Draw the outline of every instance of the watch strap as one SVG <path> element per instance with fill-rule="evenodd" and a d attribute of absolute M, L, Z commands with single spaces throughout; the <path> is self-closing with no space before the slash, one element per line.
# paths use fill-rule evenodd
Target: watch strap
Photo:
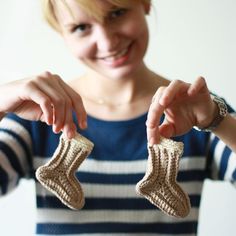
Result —
<path fill-rule="evenodd" d="M 208 126 L 203 128 L 195 127 L 197 130 L 206 132 L 210 132 L 216 129 L 218 126 L 223 120 L 226 116 L 228 112 L 227 106 L 223 99 L 215 95 L 212 95 L 212 101 L 216 103 L 218 110 L 218 112 L 216 116 L 213 120 Z"/>

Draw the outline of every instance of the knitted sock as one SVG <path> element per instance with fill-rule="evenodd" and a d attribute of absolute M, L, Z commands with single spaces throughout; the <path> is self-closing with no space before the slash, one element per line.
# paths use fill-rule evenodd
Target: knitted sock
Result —
<path fill-rule="evenodd" d="M 176 179 L 179 166 L 179 160 L 182 155 L 183 151 L 183 143 L 164 138 L 161 139 L 160 143 L 148 147 L 149 154 L 146 173 L 142 180 L 139 181 L 136 186 L 136 191 L 139 195 L 143 196 L 165 213 L 171 216 L 178 217 L 185 217 L 189 214 L 190 208 L 190 201 L 188 196 L 177 183 Z"/>
<path fill-rule="evenodd" d="M 50 161 L 36 170 L 36 177 L 41 184 L 47 189 L 56 195 L 61 201 L 65 205 L 72 209 L 81 209 L 84 205 L 85 201 L 83 191 L 80 183 L 75 176 L 76 171 L 85 158 L 89 155 L 93 148 L 93 143 L 84 137 L 77 133 L 74 139 L 67 139 L 62 133 L 59 144 Z"/>

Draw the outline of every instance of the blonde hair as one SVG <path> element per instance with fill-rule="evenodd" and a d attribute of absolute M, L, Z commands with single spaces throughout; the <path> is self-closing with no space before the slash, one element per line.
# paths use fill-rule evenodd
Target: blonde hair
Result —
<path fill-rule="evenodd" d="M 55 30 L 59 32 L 61 31 L 54 9 L 55 4 L 59 1 L 57 0 L 41 0 L 42 5 L 42 9 L 43 15 L 48 24 Z M 89 15 L 93 17 L 97 20 L 101 22 L 103 20 L 104 16 L 105 13 L 101 10 L 101 8 L 97 6 L 96 2 L 89 0 L 76 0 L 80 7 Z M 131 0 L 105 0 L 108 2 L 118 7 L 127 7 L 131 4 Z M 60 0 L 67 9 L 73 15 L 71 10 L 64 0 Z M 151 3 L 151 0 L 140 0 L 141 2 L 149 4 Z M 136 1 L 138 0 L 134 0 L 132 1 Z"/>

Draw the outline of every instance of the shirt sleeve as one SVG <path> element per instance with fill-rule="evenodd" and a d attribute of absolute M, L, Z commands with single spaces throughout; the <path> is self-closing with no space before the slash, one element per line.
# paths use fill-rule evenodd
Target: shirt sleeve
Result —
<path fill-rule="evenodd" d="M 28 178 L 32 176 L 32 144 L 30 132 L 30 128 L 29 121 L 24 120 L 12 114 L 10 114 L 2 119 L 0 122 L 0 196 L 6 194 L 16 187 L 19 181 L 22 177 Z"/>
<path fill-rule="evenodd" d="M 217 137 L 212 133 L 210 137 L 210 145 L 208 157 L 208 161 L 207 166 L 209 175 L 208 177 L 215 180 L 223 180 L 232 182 L 236 182 L 236 153 L 235 153 Z M 231 115 L 232 115 L 236 117 L 236 113 L 231 111 Z"/>

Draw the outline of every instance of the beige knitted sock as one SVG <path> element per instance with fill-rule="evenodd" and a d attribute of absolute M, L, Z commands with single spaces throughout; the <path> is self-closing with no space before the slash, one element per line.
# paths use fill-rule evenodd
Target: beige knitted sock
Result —
<path fill-rule="evenodd" d="M 142 180 L 139 181 L 136 186 L 136 191 L 139 195 L 143 196 L 167 214 L 171 216 L 178 217 L 185 217 L 189 214 L 190 208 L 190 201 L 188 196 L 177 183 L 176 179 L 179 166 L 179 160 L 182 155 L 184 146 L 182 142 L 176 142 L 172 140 L 164 138 L 161 138 L 160 143 L 152 146 L 148 146 L 149 153 L 146 173 Z"/>
<path fill-rule="evenodd" d="M 36 170 L 36 177 L 41 184 L 47 189 L 56 195 L 61 201 L 65 205 L 72 209 L 81 209 L 84 205 L 85 201 L 83 191 L 80 183 L 75 176 L 76 171 L 85 158 L 89 155 L 93 148 L 93 143 L 81 135 L 77 133 L 75 137 L 71 140 L 66 138 L 62 133 L 59 144 L 50 161 Z"/>

